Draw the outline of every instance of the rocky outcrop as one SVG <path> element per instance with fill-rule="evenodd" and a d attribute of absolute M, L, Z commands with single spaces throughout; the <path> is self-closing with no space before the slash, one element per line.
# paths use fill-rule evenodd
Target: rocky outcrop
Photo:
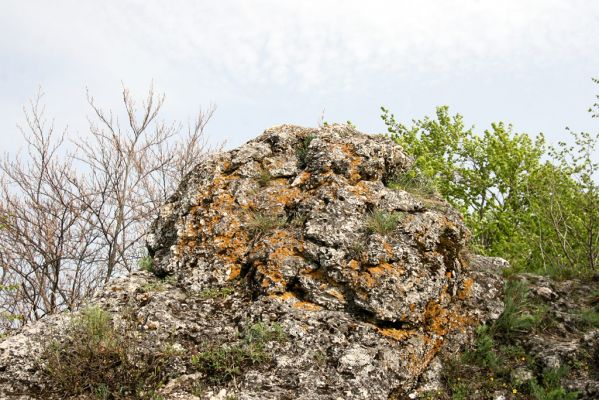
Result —
<path fill-rule="evenodd" d="M 392 189 L 387 185 L 410 168 L 411 159 L 389 138 L 362 134 L 347 126 L 336 125 L 314 130 L 285 125 L 266 130 L 262 135 L 235 150 L 214 155 L 187 176 L 169 202 L 163 206 L 149 233 L 148 244 L 154 275 L 142 271 L 114 281 L 91 302 L 111 313 L 115 326 L 128 326 L 142 352 L 157 351 L 167 344 L 177 350 L 168 362 L 168 372 L 155 392 L 166 398 L 307 399 L 401 399 L 431 383 L 435 374 L 430 372 L 442 352 L 457 351 L 471 340 L 474 325 L 498 317 L 502 310 L 500 278 L 488 271 L 503 261 L 466 255 L 468 233 L 459 214 L 440 199 L 411 192 L 410 187 Z M 52 393 L 42 352 L 43 343 L 69 334 L 69 315 L 59 315 L 34 325 L 0 343 L 0 395 L 9 398 L 34 398 L 41 393 Z M 220 370 L 206 361 L 208 352 L 237 350 L 242 355 L 254 342 L 256 329 L 277 331 L 278 340 L 265 340 L 259 347 L 261 357 L 240 359 L 234 370 L 214 379 Z"/>

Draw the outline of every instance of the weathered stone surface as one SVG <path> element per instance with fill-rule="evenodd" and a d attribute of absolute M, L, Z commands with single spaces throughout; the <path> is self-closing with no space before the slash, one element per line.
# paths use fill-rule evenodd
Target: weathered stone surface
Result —
<path fill-rule="evenodd" d="M 198 399 L 192 385 L 207 378 L 194 369 L 189 357 L 204 350 L 207 343 L 235 344 L 242 331 L 255 322 L 279 323 L 289 340 L 268 343 L 273 361 L 245 369 L 234 382 L 207 385 L 202 398 L 271 399 L 376 399 L 403 398 L 419 387 L 430 373 L 428 365 L 437 365 L 440 351 L 456 351 L 471 340 L 473 326 L 501 314 L 501 280 L 492 271 L 502 260 L 467 256 L 464 249 L 469 235 L 459 215 L 439 199 L 425 199 L 408 191 L 388 189 L 384 184 L 409 168 L 411 160 L 388 138 L 361 134 L 347 126 L 336 125 L 314 130 L 285 125 L 270 129 L 238 149 L 212 156 L 185 178 L 178 191 L 162 209 L 151 230 L 148 245 L 157 277 L 166 278 L 169 283 L 160 283 L 158 278 L 142 271 L 114 281 L 92 301 L 113 314 L 117 323 L 126 316 L 136 321 L 136 331 L 151 350 L 168 343 L 183 350 L 172 364 L 172 377 L 160 391 L 167 399 Z M 70 316 L 60 315 L 35 324 L 0 344 L 0 395 L 11 399 L 48 385 L 36 359 L 44 342 L 62 334 Z M 386 233 L 369 229 L 369 219 L 374 212 L 399 216 L 398 225 Z M 225 290 L 223 296 L 206 296 L 207 291 Z M 147 289 L 162 284 L 161 291 Z"/>

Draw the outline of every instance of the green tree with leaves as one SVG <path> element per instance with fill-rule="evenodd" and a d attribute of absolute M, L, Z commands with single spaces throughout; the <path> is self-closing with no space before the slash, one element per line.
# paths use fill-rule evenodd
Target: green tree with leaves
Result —
<path fill-rule="evenodd" d="M 447 106 L 436 108 L 435 118 L 425 117 L 408 125 L 400 123 L 388 109 L 382 108 L 382 117 L 392 138 L 414 158 L 413 168 L 403 176 L 395 178 L 398 182 L 423 181 L 432 186 L 446 199 L 463 214 L 467 225 L 473 233 L 473 244 L 478 252 L 508 258 L 515 269 L 541 272 L 556 276 L 567 276 L 595 271 L 599 262 L 599 190 L 596 179 L 599 165 L 594 157 L 599 149 L 599 135 L 568 130 L 573 141 L 570 145 L 563 142 L 547 147 L 542 134 L 532 137 L 525 133 L 515 133 L 512 126 L 501 122 L 492 124 L 491 128 L 481 133 L 475 133 L 473 128 L 466 126 L 460 114 L 451 115 Z M 594 119 L 599 117 L 599 95 L 589 111 Z"/>

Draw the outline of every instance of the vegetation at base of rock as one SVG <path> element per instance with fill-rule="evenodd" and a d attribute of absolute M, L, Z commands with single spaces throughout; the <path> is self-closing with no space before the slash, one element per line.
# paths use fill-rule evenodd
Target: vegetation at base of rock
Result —
<path fill-rule="evenodd" d="M 175 281 L 175 277 L 170 276 L 163 279 L 158 278 L 154 281 L 148 282 L 139 288 L 144 292 L 161 292 L 167 290 L 169 284 L 173 284 Z"/>
<path fill-rule="evenodd" d="M 516 280 L 509 280 L 506 284 L 504 291 L 505 310 L 499 319 L 490 325 L 482 325 L 477 328 L 473 346 L 462 354 L 445 360 L 442 374 L 444 386 L 443 390 L 423 394 L 422 398 L 435 399 L 449 399 L 494 398 L 500 393 L 512 395 L 512 398 L 522 398 L 540 400 L 573 400 L 578 398 L 578 392 L 566 390 L 562 384 L 564 379 L 584 366 L 588 367 L 592 360 L 572 360 L 555 368 L 545 366 L 525 348 L 523 340 L 542 332 L 551 332 L 552 326 L 546 325 L 545 314 L 545 307 L 537 301 L 531 298 L 526 283 Z"/>
<path fill-rule="evenodd" d="M 269 363 L 272 359 L 273 354 L 268 347 L 269 342 L 280 342 L 286 340 L 286 335 L 281 325 L 276 323 L 268 325 L 261 322 L 252 325 L 242 332 L 238 343 L 230 344 L 213 344 L 203 351 L 191 357 L 191 362 L 198 370 L 206 375 L 206 379 L 209 384 L 223 384 L 242 374 L 244 369 L 261 364 Z"/>
<path fill-rule="evenodd" d="M 399 212 L 387 212 L 379 210 L 375 210 L 367 215 L 366 220 L 366 228 L 369 233 L 377 233 L 383 235 L 387 235 L 393 232 L 398 226 L 404 217 L 404 214 Z"/>
<path fill-rule="evenodd" d="M 81 311 L 80 315 L 73 318 L 66 337 L 50 342 L 42 356 L 44 364 L 43 370 L 48 376 L 53 387 L 43 393 L 48 398 L 68 398 L 83 395 L 87 395 L 97 399 L 126 399 L 133 398 L 159 400 L 155 391 L 168 376 L 168 364 L 172 355 L 167 349 L 153 353 L 141 352 L 135 341 L 126 330 L 116 328 L 109 313 L 97 307 L 90 307 Z"/>
<path fill-rule="evenodd" d="M 493 325 L 493 333 L 501 335 L 508 339 L 521 334 L 525 334 L 536 328 L 540 327 L 546 315 L 546 307 L 542 305 L 533 303 L 529 299 L 528 287 L 525 283 L 518 280 L 508 280 L 505 285 L 504 294 L 504 311 L 497 321 Z"/>
<path fill-rule="evenodd" d="M 286 222 L 285 218 L 265 212 L 254 211 L 250 213 L 247 221 L 248 233 L 253 237 L 263 234 L 271 230 L 279 228 L 284 226 Z"/>
<path fill-rule="evenodd" d="M 415 159 L 413 169 L 386 184 L 391 187 L 417 192 L 434 188 L 464 215 L 466 224 L 473 233 L 473 246 L 487 255 L 503 257 L 509 260 L 514 272 L 528 271 L 563 279 L 592 274 L 599 265 L 599 185 L 597 181 L 599 168 L 596 155 L 599 150 L 599 133 L 576 132 L 567 128 L 571 143 L 560 142 L 555 146 L 547 146 L 543 135 L 532 137 L 525 133 L 514 132 L 512 126 L 501 122 L 492 124 L 491 128 L 481 133 L 475 132 L 473 127 L 467 127 L 461 114 L 451 115 L 447 106 L 437 107 L 435 118 L 425 117 L 408 125 L 398 122 L 390 111 L 383 107 L 381 116 L 392 138 Z M 593 118 L 599 117 L 599 101 L 588 110 Z"/>

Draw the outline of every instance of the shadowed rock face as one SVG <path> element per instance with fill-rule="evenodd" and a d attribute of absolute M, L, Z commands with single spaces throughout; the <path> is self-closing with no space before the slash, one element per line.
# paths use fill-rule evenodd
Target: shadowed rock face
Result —
<path fill-rule="evenodd" d="M 499 260 L 467 257 L 463 250 L 469 236 L 460 216 L 441 200 L 386 188 L 385 184 L 409 169 L 411 160 L 388 138 L 362 134 L 346 126 L 336 125 L 315 130 L 286 125 L 271 128 L 238 149 L 212 156 L 185 178 L 176 194 L 163 206 L 149 233 L 148 247 L 157 277 L 172 277 L 159 293 L 142 289 L 158 279 L 143 272 L 117 280 L 95 298 L 94 303 L 112 312 L 118 325 L 126 308 L 149 347 L 169 341 L 184 349 L 162 394 L 168 398 L 225 398 L 225 393 L 239 399 L 399 399 L 430 380 L 430 364 L 443 351 L 456 351 L 471 339 L 473 325 L 498 317 L 502 309 L 500 279 L 484 270 Z M 271 361 L 243 369 L 233 382 L 207 383 L 205 392 L 192 391 L 189 382 L 208 379 L 189 362 L 189 355 L 202 352 L 207 343 L 228 345 L 238 341 L 242 331 L 255 322 L 280 324 L 289 339 L 268 344 Z M 44 388 L 44 375 L 38 370 L 24 370 L 22 359 L 36 355 L 11 351 L 11 346 L 32 347 L 39 341 L 42 322 L 0 344 L 0 394 L 26 392 L 27 385 Z M 223 293 L 227 296 L 209 297 L 202 293 Z"/>

